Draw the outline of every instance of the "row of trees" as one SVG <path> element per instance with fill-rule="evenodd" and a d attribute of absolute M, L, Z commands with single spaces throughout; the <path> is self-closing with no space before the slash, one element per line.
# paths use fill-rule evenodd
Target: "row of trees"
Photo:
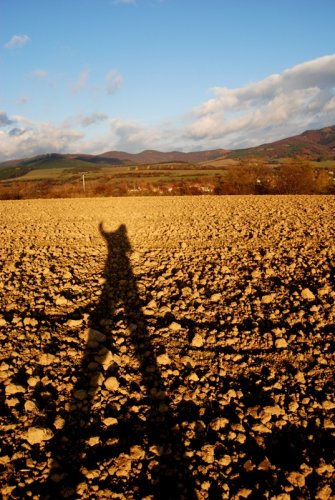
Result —
<path fill-rule="evenodd" d="M 225 178 L 219 184 L 216 189 L 216 194 L 330 194 L 335 193 L 335 180 L 334 171 L 323 168 L 312 168 L 309 163 L 294 159 L 279 165 L 271 167 L 256 163 L 246 164 L 229 169 Z"/>

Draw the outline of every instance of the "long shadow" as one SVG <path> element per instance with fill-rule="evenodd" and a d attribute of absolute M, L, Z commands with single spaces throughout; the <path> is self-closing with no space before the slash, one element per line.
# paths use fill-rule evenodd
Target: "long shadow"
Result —
<path fill-rule="evenodd" d="M 115 232 L 105 232 L 101 223 L 99 228 L 107 246 L 107 258 L 104 270 L 105 281 L 99 302 L 90 315 L 88 338 L 83 358 L 72 393 L 72 399 L 69 410 L 64 416 L 65 422 L 48 447 L 52 457 L 52 468 L 44 492 L 44 498 L 78 498 L 78 485 L 83 485 L 87 479 L 87 469 L 99 469 L 99 463 L 110 462 L 117 457 L 128 453 L 132 446 L 136 445 L 143 460 L 135 475 L 129 470 L 117 472 L 118 478 L 113 478 L 113 473 L 94 478 L 92 483 L 105 491 L 112 487 L 121 493 L 126 481 L 137 499 L 147 495 L 161 499 L 193 499 L 195 495 L 187 465 L 181 432 L 178 426 L 178 415 L 174 414 L 170 398 L 165 386 L 150 338 L 146 319 L 142 311 L 142 305 L 138 288 L 132 269 L 129 256 L 132 249 L 127 236 L 126 225 L 121 225 Z M 109 366 L 108 359 L 112 353 L 119 352 L 113 336 L 121 320 L 126 328 L 122 332 L 139 367 L 140 383 L 142 390 L 141 403 L 146 410 L 145 415 L 129 416 L 129 411 L 113 403 L 113 396 L 108 395 L 109 404 L 104 407 L 104 413 L 117 419 L 119 424 L 111 430 L 104 427 L 97 403 L 101 394 L 101 376 L 113 379 L 116 390 L 123 380 L 118 380 L 118 370 Z M 89 437 L 97 436 L 101 443 L 96 446 L 88 446 Z M 147 453 L 154 448 L 158 452 L 148 460 Z"/>

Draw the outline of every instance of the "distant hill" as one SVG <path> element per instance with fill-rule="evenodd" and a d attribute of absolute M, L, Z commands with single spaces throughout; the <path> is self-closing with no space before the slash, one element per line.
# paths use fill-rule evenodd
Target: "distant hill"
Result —
<path fill-rule="evenodd" d="M 50 154 L 39 155 L 31 158 L 16 160 L 12 160 L 0 163 L 0 180 L 22 177 L 33 170 L 51 169 L 72 169 L 86 171 L 90 170 L 95 167 L 106 166 L 116 166 L 125 164 L 122 160 L 105 158 L 93 155 L 79 154 L 59 154 L 54 153 Z"/>
<path fill-rule="evenodd" d="M 307 160 L 312 160 L 316 161 L 323 160 L 331 160 L 335 159 L 335 125 L 317 130 L 308 130 L 299 135 L 287 138 L 281 140 L 251 148 L 230 151 L 227 157 L 234 159 L 253 158 L 258 157 L 271 160 L 283 158 L 300 156 Z"/>
<path fill-rule="evenodd" d="M 33 170 L 50 169 L 73 169 L 85 171 L 90 170 L 95 167 L 104 167 L 128 165 L 140 165 L 171 162 L 177 162 L 194 163 L 221 158 L 228 151 L 221 149 L 198 152 L 185 153 L 181 152 L 162 152 L 150 150 L 135 154 L 116 151 L 107 152 L 100 155 L 76 154 L 59 154 L 55 153 L 40 155 L 30 158 L 6 161 L 0 164 L 0 180 L 16 178 L 21 177 Z"/>
<path fill-rule="evenodd" d="M 0 180 L 22 177 L 32 170 L 41 169 L 73 169 L 86 171 L 96 167 L 100 168 L 114 166 L 156 164 L 168 162 L 183 162 L 191 164 L 197 163 L 205 165 L 216 160 L 239 160 L 251 158 L 262 158 L 268 161 L 273 161 L 298 156 L 307 160 L 319 161 L 324 160 L 335 160 L 335 125 L 316 130 L 310 130 L 298 135 L 255 147 L 230 151 L 223 149 L 210 150 L 184 153 L 179 151 L 163 152 L 152 150 L 146 150 L 136 154 L 119 151 L 109 151 L 98 155 L 82 154 L 59 154 L 53 153 L 17 160 L 12 160 L 0 163 Z"/>
<path fill-rule="evenodd" d="M 129 164 L 138 165 L 158 163 L 183 161 L 192 163 L 192 162 L 196 163 L 208 160 L 212 160 L 223 156 L 229 151 L 222 149 L 218 149 L 216 150 L 212 150 L 193 152 L 188 153 L 175 151 L 171 152 L 162 152 L 154 150 L 146 150 L 140 153 L 136 154 L 125 153 L 125 152 L 113 151 L 105 152 L 97 157 L 110 160 L 119 160 Z"/>

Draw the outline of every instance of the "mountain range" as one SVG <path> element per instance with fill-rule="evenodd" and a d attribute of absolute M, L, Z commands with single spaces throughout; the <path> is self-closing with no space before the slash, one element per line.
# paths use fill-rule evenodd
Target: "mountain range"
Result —
<path fill-rule="evenodd" d="M 325 160 L 335 160 L 335 125 L 316 130 L 308 130 L 299 135 L 294 136 L 276 141 L 271 143 L 265 144 L 255 147 L 244 149 L 235 150 L 228 153 L 228 157 L 235 158 L 262 157 L 268 160 L 300 156 L 307 160 L 312 160 L 316 161 Z"/>
<path fill-rule="evenodd" d="M 219 159 L 230 159 L 239 160 L 253 158 L 261 158 L 268 161 L 277 161 L 281 159 L 298 156 L 305 159 L 314 161 L 335 160 L 335 125 L 316 130 L 309 130 L 295 136 L 249 148 L 233 150 L 220 149 L 185 153 L 177 151 L 169 152 L 163 152 L 152 150 L 146 150 L 136 154 L 119 151 L 109 151 L 98 155 L 80 154 L 61 154 L 55 153 L 39 155 L 34 157 L 7 161 L 0 164 L 0 179 L 8 179 L 22 176 L 32 170 L 44 168 L 63 166 L 65 160 L 74 168 L 89 169 L 96 165 L 139 165 L 171 162 L 204 163 Z"/>

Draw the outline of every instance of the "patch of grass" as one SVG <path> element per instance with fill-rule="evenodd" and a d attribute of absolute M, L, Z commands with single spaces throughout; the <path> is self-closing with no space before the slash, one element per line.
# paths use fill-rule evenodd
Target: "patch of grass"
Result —
<path fill-rule="evenodd" d="M 153 168 L 129 167 L 109 167 L 106 169 L 97 168 L 87 172 L 85 176 L 86 182 L 90 182 L 94 180 L 107 180 L 111 179 L 118 180 L 130 180 L 134 182 L 140 182 L 144 180 L 157 181 L 163 182 L 166 181 L 175 181 L 197 179 L 202 178 L 206 179 L 210 177 L 224 175 L 225 171 L 220 169 L 204 169 L 200 168 L 196 169 L 176 169 L 166 170 Z M 34 170 L 27 173 L 24 177 L 18 178 L 18 180 L 27 181 L 48 180 L 52 181 L 75 182 L 81 182 L 82 174 L 84 170 L 68 169 L 62 170 L 58 168 L 50 168 L 48 169 Z"/>
<path fill-rule="evenodd" d="M 212 168 L 219 169 L 223 169 L 231 166 L 235 166 L 239 165 L 239 161 L 238 160 L 223 158 L 218 158 L 218 159 L 206 161 L 199 163 L 202 167 Z"/>
<path fill-rule="evenodd" d="M 10 179 L 19 178 L 23 176 L 27 173 L 31 171 L 25 167 L 21 166 L 17 166 L 15 167 L 9 167 L 0 169 L 0 181 L 3 180 Z"/>
<path fill-rule="evenodd" d="M 0 180 L 15 178 L 25 178 L 29 180 L 44 179 L 55 179 L 67 171 L 76 172 L 79 174 L 82 172 L 86 172 L 97 171 L 105 167 L 109 169 L 112 169 L 111 165 L 107 163 L 103 163 L 95 164 L 81 160 L 75 159 L 59 158 L 57 159 L 39 158 L 23 162 L 23 163 L 15 167 L 9 167 L 0 169 Z"/>
<path fill-rule="evenodd" d="M 41 180 L 50 179 L 54 179 L 54 180 L 58 178 L 62 175 L 62 170 L 61 170 L 57 168 L 44 168 L 40 170 L 36 169 L 35 169 L 28 172 L 23 176 L 18 179 L 19 180 L 26 181 Z"/>
<path fill-rule="evenodd" d="M 312 167 L 317 168 L 335 169 L 335 160 L 324 160 L 322 161 L 311 161 L 310 164 Z"/>

